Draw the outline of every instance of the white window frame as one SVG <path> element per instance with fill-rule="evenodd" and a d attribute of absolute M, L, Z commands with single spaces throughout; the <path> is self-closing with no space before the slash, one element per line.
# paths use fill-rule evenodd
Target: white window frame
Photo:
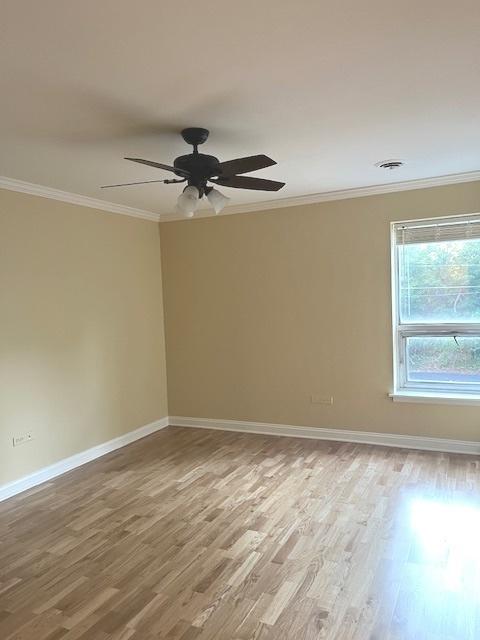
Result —
<path fill-rule="evenodd" d="M 415 382 L 407 380 L 407 338 L 412 337 L 422 336 L 437 337 L 456 337 L 475 336 L 480 337 L 480 323 L 402 323 L 400 317 L 400 266 L 399 251 L 401 246 L 396 242 L 397 228 L 403 225 L 414 226 L 421 226 L 463 218 L 466 222 L 474 217 L 478 220 L 478 213 L 474 216 L 450 216 L 443 218 L 433 218 L 419 220 L 399 221 L 391 223 L 391 255 L 393 342 L 394 390 L 390 395 L 394 398 L 401 399 L 406 396 L 416 397 L 461 398 L 480 401 L 480 383 L 429 382 L 427 381 Z"/>

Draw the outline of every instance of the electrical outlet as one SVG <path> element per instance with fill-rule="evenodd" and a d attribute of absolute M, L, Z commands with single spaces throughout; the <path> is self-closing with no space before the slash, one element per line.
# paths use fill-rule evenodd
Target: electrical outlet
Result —
<path fill-rule="evenodd" d="M 311 395 L 311 402 L 312 404 L 316 404 L 333 405 L 334 401 L 334 400 L 333 396 L 323 396 L 315 394 Z"/>
<path fill-rule="evenodd" d="M 12 441 L 13 447 L 15 447 L 33 440 L 33 433 L 30 431 L 22 434 L 13 436 Z"/>

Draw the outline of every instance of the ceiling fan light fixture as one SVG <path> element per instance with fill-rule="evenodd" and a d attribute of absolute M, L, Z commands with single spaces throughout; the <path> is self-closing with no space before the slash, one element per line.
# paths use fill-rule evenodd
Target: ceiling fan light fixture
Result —
<path fill-rule="evenodd" d="M 213 208 L 216 214 L 219 214 L 228 203 L 230 200 L 230 198 L 226 196 L 216 189 L 215 188 L 211 188 L 206 195 L 209 202 Z"/>
<path fill-rule="evenodd" d="M 123 187 L 152 182 L 162 182 L 166 184 L 187 182 L 187 186 L 177 199 L 177 210 L 186 217 L 191 218 L 199 206 L 201 200 L 205 194 L 216 214 L 220 213 L 228 203 L 230 199 L 208 184 L 210 183 L 231 188 L 273 192 L 279 191 L 285 186 L 284 182 L 254 177 L 245 174 L 273 166 L 277 164 L 274 160 L 264 154 L 260 154 L 238 158 L 221 163 L 215 156 L 198 152 L 198 146 L 206 142 L 210 132 L 206 129 L 197 127 L 190 127 L 182 130 L 181 134 L 186 143 L 193 146 L 193 152 L 177 157 L 171 165 L 136 157 L 124 157 L 129 161 L 163 170 L 175 174 L 177 178 L 169 179 L 150 180 L 109 185 L 104 185 L 100 188 Z"/>
<path fill-rule="evenodd" d="M 187 186 L 177 199 L 177 207 L 181 213 L 188 217 L 193 217 L 194 213 L 199 206 L 200 198 L 200 194 L 198 189 L 194 186 Z"/>

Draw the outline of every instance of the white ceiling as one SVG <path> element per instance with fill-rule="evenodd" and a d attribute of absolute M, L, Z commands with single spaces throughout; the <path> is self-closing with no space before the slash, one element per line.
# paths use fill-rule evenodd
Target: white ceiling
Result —
<path fill-rule="evenodd" d="M 170 177 L 165 173 L 121 159 L 127 154 L 167 163 L 189 150 L 177 132 L 185 126 L 209 127 L 212 136 L 202 150 L 224 160 L 263 152 L 277 160 L 278 165 L 254 175 L 286 181 L 288 186 L 276 194 L 222 188 L 234 205 L 469 171 L 480 170 L 480 5 L 477 0 L 403 0 L 395 3 L 384 0 L 311 0 L 202 0 L 83 0 L 79 2 L 2 0 L 0 32 L 0 68 L 2 92 L 0 103 L 0 175 L 164 214 L 171 214 L 180 188 L 176 185 L 148 185 L 101 191 L 100 184 Z M 406 159 L 407 165 L 394 173 L 373 167 L 376 161 L 391 158 Z"/>

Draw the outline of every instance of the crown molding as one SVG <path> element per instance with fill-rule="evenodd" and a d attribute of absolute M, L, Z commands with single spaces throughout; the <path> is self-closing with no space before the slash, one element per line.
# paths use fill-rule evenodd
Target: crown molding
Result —
<path fill-rule="evenodd" d="M 261 211 L 298 206 L 377 195 L 456 184 L 469 182 L 480 181 L 480 171 L 469 172 L 391 183 L 334 191 L 322 192 L 300 196 L 240 205 L 227 206 L 220 215 L 228 215 Z M 160 222 L 166 222 L 186 219 L 182 216 L 177 214 L 161 215 Z M 193 218 L 216 217 L 211 209 L 200 209 Z"/>
<path fill-rule="evenodd" d="M 307 205 L 332 201 L 370 196 L 470 182 L 480 181 L 480 171 L 469 172 L 377 185 L 317 193 L 260 202 L 228 206 L 223 210 L 221 215 L 228 215 Z M 98 210 L 155 221 L 168 222 L 186 219 L 177 213 L 163 215 L 149 211 L 135 208 L 60 190 L 11 178 L 0 176 L 0 188 L 65 202 Z M 200 209 L 194 218 L 216 217 L 211 209 Z"/>
<path fill-rule="evenodd" d="M 85 196 L 56 189 L 36 184 L 26 182 L 10 178 L 4 176 L 0 176 L 0 188 L 55 200 L 117 214 L 140 218 L 158 222 L 160 218 L 159 214 L 152 212 Z"/>

